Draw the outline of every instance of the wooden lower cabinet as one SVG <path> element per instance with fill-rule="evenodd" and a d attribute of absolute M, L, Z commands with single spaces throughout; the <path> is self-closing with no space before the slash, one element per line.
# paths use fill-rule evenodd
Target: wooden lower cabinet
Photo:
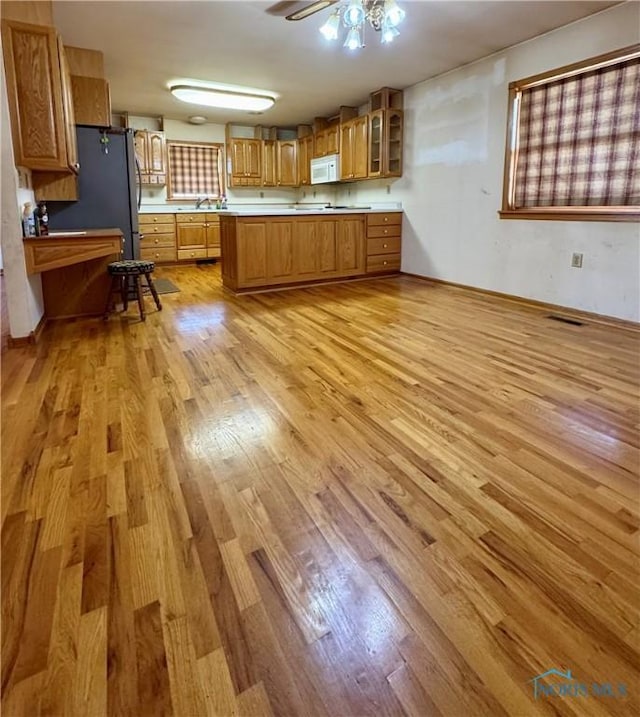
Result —
<path fill-rule="evenodd" d="M 214 213 L 186 213 L 184 214 L 176 214 L 177 257 L 179 261 L 193 261 L 197 259 L 220 258 L 220 229 L 219 216 Z"/>
<path fill-rule="evenodd" d="M 221 231 L 223 266 L 222 273 L 224 286 L 235 291 L 262 288 L 295 283 L 303 283 L 364 275 L 366 270 L 365 225 L 365 215 L 333 216 L 327 217 L 234 217 L 222 216 L 221 221 Z"/>
<path fill-rule="evenodd" d="M 366 262 L 366 268 L 367 274 L 375 274 L 394 273 L 400 271 L 401 261 L 401 244 L 402 212 L 391 212 L 389 213 L 374 213 L 367 215 Z"/>
<path fill-rule="evenodd" d="M 160 213 L 154 214 L 140 213 L 138 216 L 139 220 L 140 242 L 140 259 L 149 260 L 159 263 L 168 263 L 175 262 L 177 257 L 176 248 L 176 232 L 175 215 L 171 213 Z"/>

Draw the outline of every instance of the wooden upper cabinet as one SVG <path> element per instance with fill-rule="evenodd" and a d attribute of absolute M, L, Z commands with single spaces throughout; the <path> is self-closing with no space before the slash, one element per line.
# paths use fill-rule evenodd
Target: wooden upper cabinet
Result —
<path fill-rule="evenodd" d="M 336 154 L 340 152 L 340 148 L 339 125 L 336 124 L 327 128 L 325 131 L 326 133 L 326 155 Z"/>
<path fill-rule="evenodd" d="M 314 149 L 314 139 L 313 135 L 309 135 L 298 140 L 298 182 L 300 186 L 310 185 L 310 163 L 313 156 Z"/>
<path fill-rule="evenodd" d="M 71 74 L 71 81 L 75 118 L 77 124 L 101 127 L 109 127 L 111 123 L 111 112 L 109 88 L 108 82 L 101 78 L 79 76 Z"/>
<path fill-rule="evenodd" d="M 146 134 L 142 131 L 136 131 L 134 137 L 134 149 L 137 161 L 138 161 L 140 171 L 143 177 L 143 184 L 144 182 L 144 175 L 148 173 L 147 145 L 146 138 Z"/>
<path fill-rule="evenodd" d="M 72 99 L 64 50 L 53 27 L 2 20 L 2 35 L 8 97 L 16 165 L 36 170 L 51 171 L 77 171 L 77 157 Z"/>
<path fill-rule="evenodd" d="M 318 131 L 315 135 L 315 142 L 314 157 L 322 157 L 327 155 L 336 154 L 340 151 L 340 124 L 335 124 Z"/>
<path fill-rule="evenodd" d="M 276 186 L 277 182 L 276 155 L 276 144 L 275 140 L 264 140 L 263 143 L 262 166 L 262 182 L 263 186 Z"/>
<path fill-rule="evenodd" d="M 147 135 L 148 161 L 149 171 L 156 174 L 162 174 L 166 173 L 166 144 L 164 132 L 154 131 L 149 131 Z"/>
<path fill-rule="evenodd" d="M 63 104 L 63 112 L 65 127 L 65 139 L 67 154 L 67 164 L 75 172 L 79 170 L 76 130 L 75 123 L 76 125 L 71 78 L 62 39 L 58 36 L 58 48 L 60 63 L 61 84 Z"/>
<path fill-rule="evenodd" d="M 152 130 L 138 130 L 135 132 L 134 143 L 135 152 L 140 166 L 142 184 L 162 185 L 166 183 L 167 162 L 166 151 L 166 141 L 164 132 Z"/>
<path fill-rule="evenodd" d="M 229 177 L 231 186 L 259 186 L 262 181 L 262 160 L 263 142 L 259 139 L 229 138 L 227 148 L 230 165 Z"/>
<path fill-rule="evenodd" d="M 277 174 L 277 182 L 278 186 L 287 186 L 291 187 L 298 186 L 298 162 L 297 158 L 298 148 L 298 140 L 294 139 L 292 140 L 278 140 L 276 144 Z"/>
<path fill-rule="evenodd" d="M 340 179 L 345 180 L 365 179 L 368 174 L 368 129 L 369 119 L 367 115 L 362 115 L 340 125 Z"/>

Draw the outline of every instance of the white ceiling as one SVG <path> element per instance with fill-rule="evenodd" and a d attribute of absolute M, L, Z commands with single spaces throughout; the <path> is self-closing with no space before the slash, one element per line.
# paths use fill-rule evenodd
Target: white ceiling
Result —
<path fill-rule="evenodd" d="M 315 116 L 335 115 L 340 105 L 360 105 L 367 101 L 369 93 L 385 85 L 401 89 L 601 10 L 618 2 L 574 1 L 514 2 L 398 0 L 407 13 L 398 38 L 388 46 L 379 44 L 379 34 L 369 31 L 365 48 L 351 53 L 340 42 L 328 43 L 317 30 L 331 12 L 329 8 L 298 22 L 289 22 L 276 13 L 283 2 L 268 1 L 143 2 L 69 2 L 54 0 L 54 21 L 66 44 L 104 51 L 106 76 L 110 83 L 113 109 L 143 115 L 161 115 L 174 119 L 185 119 L 192 114 L 203 114 L 211 121 L 285 126 L 311 122 Z M 280 94 L 276 106 L 259 116 L 187 105 L 170 96 L 166 83 L 179 77 L 251 86 Z"/>

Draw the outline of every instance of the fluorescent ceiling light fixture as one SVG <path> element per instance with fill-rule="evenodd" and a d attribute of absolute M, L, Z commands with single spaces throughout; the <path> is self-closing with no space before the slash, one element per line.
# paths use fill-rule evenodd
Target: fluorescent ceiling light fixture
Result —
<path fill-rule="evenodd" d="M 170 84 L 170 91 L 177 99 L 190 104 L 228 109 L 252 111 L 263 111 L 272 107 L 275 102 L 275 97 L 271 95 L 232 89 L 221 86 L 220 87 L 199 85 L 195 84 Z"/>
<path fill-rule="evenodd" d="M 312 3 L 305 7 L 304 7 L 297 11 L 286 16 L 286 19 L 290 21 L 296 21 L 301 20 L 336 3 L 338 0 L 318 0 Z"/>

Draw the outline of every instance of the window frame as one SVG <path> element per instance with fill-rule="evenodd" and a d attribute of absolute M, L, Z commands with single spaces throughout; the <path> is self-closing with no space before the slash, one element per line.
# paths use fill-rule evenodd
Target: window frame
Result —
<path fill-rule="evenodd" d="M 173 187 L 170 156 L 170 145 L 212 148 L 218 148 L 218 155 L 217 159 L 220 190 L 219 196 L 210 196 L 209 199 L 217 199 L 226 194 L 226 184 L 224 171 L 225 163 L 225 144 L 220 142 L 210 142 L 167 139 L 167 184 L 166 197 L 167 201 L 176 201 L 197 200 L 201 195 L 186 195 L 177 197 L 173 196 Z"/>
<path fill-rule="evenodd" d="M 509 83 L 509 93 L 503 181 L 502 207 L 498 213 L 501 219 L 551 220 L 562 221 L 599 221 L 632 222 L 640 221 L 640 205 L 616 206 L 554 206 L 515 208 L 515 179 L 518 154 L 518 134 L 520 117 L 520 99 L 522 91 L 535 87 L 634 59 L 640 58 L 640 43 L 633 45 L 516 81 Z"/>

